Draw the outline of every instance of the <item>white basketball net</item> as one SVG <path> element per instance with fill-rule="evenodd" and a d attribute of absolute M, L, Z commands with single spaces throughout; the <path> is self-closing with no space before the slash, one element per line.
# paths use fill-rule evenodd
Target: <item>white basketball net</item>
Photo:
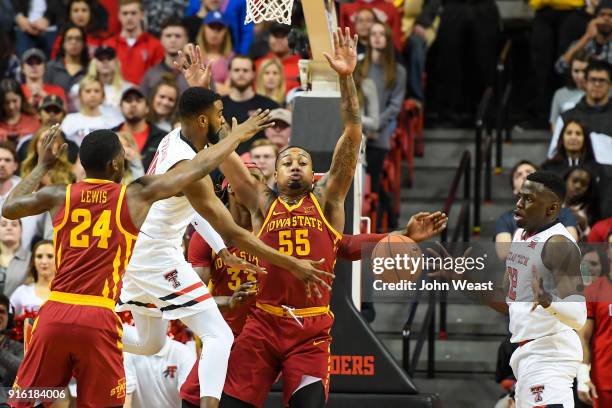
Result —
<path fill-rule="evenodd" d="M 251 22 L 258 23 L 265 21 L 277 21 L 278 23 L 290 25 L 291 21 L 292 8 L 294 0 L 247 0 L 247 13 L 245 21 L 245 25 Z"/>

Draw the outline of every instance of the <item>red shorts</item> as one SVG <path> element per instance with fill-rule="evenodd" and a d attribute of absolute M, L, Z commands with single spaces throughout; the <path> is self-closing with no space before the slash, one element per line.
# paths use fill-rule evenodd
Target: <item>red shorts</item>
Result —
<path fill-rule="evenodd" d="M 594 405 L 593 403 L 594 408 L 603 408 L 612 407 L 612 391 L 603 391 L 605 390 L 599 391 L 598 389 L 597 394 L 598 394 L 598 398 L 597 399 L 593 398 L 593 399 Z"/>
<path fill-rule="evenodd" d="M 76 305 L 47 301 L 43 306 L 34 325 L 30 347 L 18 371 L 14 386 L 23 389 L 35 387 L 66 387 L 73 375 L 76 379 L 78 384 L 77 406 L 82 407 L 109 407 L 122 406 L 125 398 L 125 379 L 121 339 L 122 329 L 121 321 L 113 311 L 102 307 Z M 10 402 L 12 407 L 32 407 L 34 402 Z"/>
<path fill-rule="evenodd" d="M 186 378 L 180 389 L 180 393 L 181 399 L 187 401 L 192 404 L 198 406 L 200 405 L 200 388 L 198 372 L 199 364 L 199 357 Z"/>
<path fill-rule="evenodd" d="M 322 379 L 327 398 L 329 382 L 329 364 L 331 337 L 329 333 L 333 323 L 333 317 L 331 313 L 310 317 L 300 318 L 303 328 L 293 319 L 274 316 L 257 308 L 253 308 L 241 333 L 235 342 L 230 356 L 224 392 L 233 397 L 258 407 L 263 406 L 272 385 L 281 372 L 283 379 L 284 403 L 287 407 L 290 398 L 301 382 L 303 376 L 310 376 Z"/>

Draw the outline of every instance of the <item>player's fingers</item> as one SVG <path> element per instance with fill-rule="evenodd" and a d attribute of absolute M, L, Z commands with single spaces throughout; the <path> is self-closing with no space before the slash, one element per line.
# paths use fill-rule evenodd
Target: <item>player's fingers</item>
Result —
<path fill-rule="evenodd" d="M 331 286 L 324 281 L 324 280 L 317 276 L 313 276 L 311 279 L 315 281 L 315 283 L 319 283 L 320 285 L 328 290 L 331 290 Z"/>
<path fill-rule="evenodd" d="M 194 61 L 195 59 L 194 63 L 199 66 L 201 67 L 202 65 L 202 53 L 199 45 L 195 45 Z"/>
<path fill-rule="evenodd" d="M 431 255 L 434 257 L 441 258 L 440 254 L 433 249 L 431 248 L 427 248 L 426 251 Z"/>
<path fill-rule="evenodd" d="M 333 38 L 334 50 L 337 50 L 340 46 L 339 35 L 339 31 L 341 34 L 341 30 L 339 28 L 338 30 L 334 32 L 332 36 Z"/>
<path fill-rule="evenodd" d="M 232 124 L 231 128 L 234 129 L 237 125 L 238 127 L 238 122 L 236 118 L 234 117 L 232 117 Z"/>
<path fill-rule="evenodd" d="M 356 49 L 358 42 L 358 36 L 356 33 L 353 38 L 353 42 L 351 48 L 355 48 Z"/>
<path fill-rule="evenodd" d="M 598 397 L 597 391 L 596 390 L 596 386 L 592 383 L 588 383 L 589 389 L 590 389 L 590 393 L 593 397 L 597 399 Z"/>
<path fill-rule="evenodd" d="M 437 242 L 436 243 L 444 256 L 449 258 L 451 257 L 447 250 L 446 249 L 441 243 Z"/>
<path fill-rule="evenodd" d="M 310 282 L 305 282 L 305 289 L 307 297 L 310 298 L 312 297 L 312 294 L 310 288 Z"/>
<path fill-rule="evenodd" d="M 473 248 L 472 247 L 468 247 L 464 253 L 463 256 L 464 258 L 469 256 L 469 255 L 472 251 Z"/>
<path fill-rule="evenodd" d="M 68 145 L 67 143 L 63 143 L 58 152 L 58 156 L 60 156 L 64 154 L 67 151 Z"/>
<path fill-rule="evenodd" d="M 314 291 L 316 295 L 318 298 L 322 298 L 322 294 L 318 287 L 319 286 L 314 285 Z"/>
<path fill-rule="evenodd" d="M 349 27 L 347 27 L 345 28 L 344 41 L 344 46 L 347 47 L 349 46 L 350 38 L 351 38 L 350 34 L 350 30 Z"/>
<path fill-rule="evenodd" d="M 263 130 L 268 128 L 273 127 L 275 126 L 275 122 L 267 122 L 269 123 L 265 123 L 258 125 L 258 129 Z"/>
<path fill-rule="evenodd" d="M 431 213 L 430 215 L 428 212 L 420 212 L 418 213 L 413 215 L 411 218 L 413 218 L 416 220 L 422 220 L 422 219 L 427 217 L 431 217 Z"/>
<path fill-rule="evenodd" d="M 332 62 L 332 58 L 328 53 L 324 52 L 323 54 L 324 56 L 331 65 Z"/>

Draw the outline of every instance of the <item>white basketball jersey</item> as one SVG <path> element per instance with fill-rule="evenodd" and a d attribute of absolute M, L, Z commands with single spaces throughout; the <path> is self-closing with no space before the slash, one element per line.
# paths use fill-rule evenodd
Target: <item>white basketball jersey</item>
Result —
<path fill-rule="evenodd" d="M 533 305 L 532 272 L 535 267 L 539 276 L 543 279 L 544 289 L 549 293 L 556 295 L 552 273 L 542 262 L 541 255 L 545 244 L 550 237 L 560 234 L 575 243 L 574 239 L 562 224 L 558 223 L 551 227 L 532 236 L 527 236 L 525 230 L 520 228 L 516 231 L 506 260 L 506 271 L 508 275 L 510 285 L 506 300 L 509 306 L 510 323 L 509 328 L 512 335 L 511 342 L 516 343 L 523 341 L 535 339 L 563 331 L 572 329 L 558 320 L 541 307 L 537 307 L 532 313 L 531 309 Z"/>
<path fill-rule="evenodd" d="M 183 236 L 187 227 L 195 215 L 195 211 L 185 196 L 177 196 L 155 202 L 151 207 L 140 231 L 128 269 L 142 268 L 146 269 L 174 267 L 176 259 L 184 261 L 183 252 L 181 248 Z M 194 147 L 185 139 L 181 137 L 180 129 L 175 129 L 163 138 L 159 146 L 147 174 L 164 174 L 177 163 L 183 160 L 191 160 L 197 153 Z"/>

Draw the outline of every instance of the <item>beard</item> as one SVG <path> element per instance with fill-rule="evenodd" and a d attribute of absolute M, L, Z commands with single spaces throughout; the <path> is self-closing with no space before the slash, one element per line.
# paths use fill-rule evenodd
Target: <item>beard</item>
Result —
<path fill-rule="evenodd" d="M 239 84 L 232 80 L 230 80 L 230 87 L 237 89 L 239 92 L 243 92 L 247 89 L 252 86 L 253 81 L 252 81 L 249 83 Z"/>
<path fill-rule="evenodd" d="M 130 125 L 135 125 L 142 121 L 145 118 L 143 117 L 137 116 L 133 116 L 131 117 L 125 117 L 125 121 Z"/>
<path fill-rule="evenodd" d="M 209 126 L 207 136 L 208 142 L 212 144 L 217 144 L 219 141 L 221 137 L 221 133 L 223 132 L 223 127 L 219 128 L 216 132 L 211 126 Z"/>

